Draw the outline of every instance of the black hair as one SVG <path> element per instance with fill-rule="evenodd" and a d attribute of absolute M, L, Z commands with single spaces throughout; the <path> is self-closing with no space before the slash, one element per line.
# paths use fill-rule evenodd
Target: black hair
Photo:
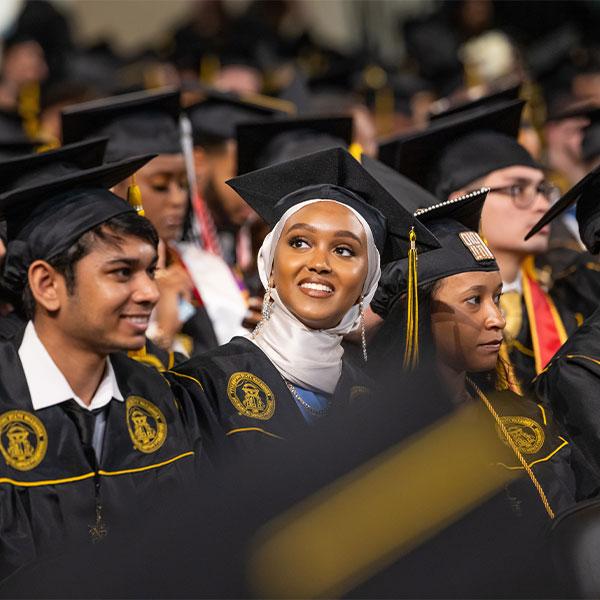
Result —
<path fill-rule="evenodd" d="M 116 245 L 123 241 L 124 236 L 133 236 L 149 244 L 156 249 L 159 239 L 156 230 L 150 221 L 134 212 L 128 212 L 113 217 L 85 233 L 79 238 L 66 250 L 46 261 L 50 265 L 65 278 L 67 290 L 70 295 L 74 293 L 76 283 L 75 270 L 76 264 L 93 250 L 94 246 L 99 242 Z M 27 282 L 20 300 L 11 299 L 19 313 L 27 319 L 32 319 L 35 311 L 35 301 L 29 285 Z"/>
<path fill-rule="evenodd" d="M 407 329 L 407 297 L 405 293 L 395 299 L 391 306 L 383 324 L 378 331 L 369 345 L 369 374 L 375 379 L 382 375 L 383 371 L 396 372 L 403 367 Z M 432 297 L 440 284 L 439 280 L 418 287 L 418 324 L 420 357 L 419 362 L 429 364 L 434 362 L 435 350 L 431 326 L 431 313 Z"/>

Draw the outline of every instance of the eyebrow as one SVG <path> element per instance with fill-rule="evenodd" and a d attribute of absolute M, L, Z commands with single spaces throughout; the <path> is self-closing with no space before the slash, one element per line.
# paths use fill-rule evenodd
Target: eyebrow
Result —
<path fill-rule="evenodd" d="M 464 293 L 474 292 L 473 291 L 479 292 L 484 291 L 484 293 L 487 289 L 487 286 L 483 285 L 473 285 L 466 289 Z M 495 289 L 496 292 L 501 292 L 503 287 L 503 284 L 499 284 Z"/>
<path fill-rule="evenodd" d="M 513 185 L 517 184 L 526 185 L 532 185 L 530 184 L 538 185 L 546 181 L 546 177 L 542 177 L 542 179 L 536 180 L 530 179 L 523 177 L 511 177 L 507 178 L 513 182 L 506 185 Z"/>
<path fill-rule="evenodd" d="M 339 230 L 334 233 L 334 237 L 348 237 L 354 240 L 359 244 L 362 245 L 362 241 L 357 235 L 350 231 L 346 230 Z M 309 224 L 303 223 L 297 223 L 288 228 L 288 233 L 289 233 L 297 229 L 304 229 L 316 234 L 317 229 Z"/>
<path fill-rule="evenodd" d="M 138 258 L 130 257 L 117 257 L 119 258 L 114 258 L 107 261 L 106 262 L 107 265 L 111 265 L 120 263 L 124 263 L 132 267 L 139 265 L 142 261 Z M 149 266 L 152 266 L 156 264 L 158 260 L 158 256 L 156 254 L 151 261 Z"/>

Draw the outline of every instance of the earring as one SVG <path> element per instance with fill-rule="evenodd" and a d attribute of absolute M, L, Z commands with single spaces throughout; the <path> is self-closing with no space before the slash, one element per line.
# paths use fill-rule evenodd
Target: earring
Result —
<path fill-rule="evenodd" d="M 261 310 L 262 317 L 252 332 L 251 336 L 253 340 L 263 327 L 264 323 L 270 319 L 272 309 L 271 302 L 271 287 L 269 283 L 263 298 L 262 312 Z"/>
<path fill-rule="evenodd" d="M 368 358 L 367 354 L 366 339 L 365 327 L 364 312 L 363 302 L 364 296 L 361 297 L 359 304 L 359 318 L 361 333 L 361 343 L 363 355 L 364 362 L 367 363 Z"/>

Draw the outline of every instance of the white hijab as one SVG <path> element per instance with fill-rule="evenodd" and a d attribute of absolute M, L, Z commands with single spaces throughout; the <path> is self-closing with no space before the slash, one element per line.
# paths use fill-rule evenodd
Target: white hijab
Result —
<path fill-rule="evenodd" d="M 343 336 L 355 330 L 359 325 L 359 305 L 352 306 L 336 327 L 324 330 L 310 329 L 299 321 L 280 300 L 276 289 L 272 289 L 271 296 L 273 300 L 270 319 L 264 323 L 255 337 L 248 336 L 268 357 L 285 379 L 302 387 L 327 393 L 333 393 L 341 375 L 343 349 L 341 345 Z M 340 204 L 352 212 L 363 226 L 367 239 L 368 272 L 363 287 L 363 306 L 367 307 L 376 291 L 381 272 L 380 267 L 380 257 L 374 241 L 371 229 L 362 215 L 351 207 L 337 201 L 326 199 L 313 199 L 295 205 L 286 211 L 273 229 L 266 237 L 258 253 L 258 268 L 261 281 L 266 290 L 274 261 L 275 250 L 287 220 L 295 213 L 307 205 L 317 202 L 332 202 Z"/>

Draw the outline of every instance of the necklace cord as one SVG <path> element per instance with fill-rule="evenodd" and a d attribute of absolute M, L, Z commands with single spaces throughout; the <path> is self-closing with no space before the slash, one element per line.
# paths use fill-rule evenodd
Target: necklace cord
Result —
<path fill-rule="evenodd" d="M 319 410 L 312 407 L 305 401 L 304 401 L 300 395 L 297 391 L 294 385 L 287 381 L 285 381 L 286 385 L 294 398 L 296 400 L 313 415 L 319 417 L 325 416 L 329 412 L 330 403 L 324 408 Z"/>

